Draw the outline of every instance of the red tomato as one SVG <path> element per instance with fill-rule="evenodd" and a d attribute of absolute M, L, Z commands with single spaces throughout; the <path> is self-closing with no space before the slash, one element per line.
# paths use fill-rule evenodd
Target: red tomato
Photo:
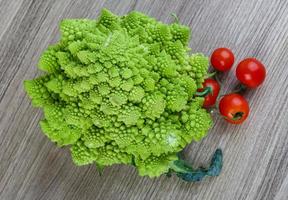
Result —
<path fill-rule="evenodd" d="M 215 80 L 211 78 L 209 78 L 205 80 L 203 84 L 203 88 L 197 90 L 200 92 L 202 92 L 208 89 L 209 87 L 209 94 L 205 96 L 205 101 L 204 99 L 203 107 L 207 108 L 214 105 L 218 96 L 220 90 L 220 86 L 218 82 Z"/>
<path fill-rule="evenodd" d="M 233 124 L 239 124 L 245 121 L 248 116 L 249 112 L 249 105 L 245 98 L 242 96 L 238 94 L 234 93 L 226 95 L 220 100 L 219 107 L 219 111 L 221 115 L 225 118 L 225 120 Z"/>
<path fill-rule="evenodd" d="M 217 70 L 222 72 L 230 70 L 233 64 L 235 59 L 234 56 L 233 52 L 230 49 L 226 48 L 219 48 L 213 51 L 215 52 L 212 53 L 210 61 L 212 66 Z"/>
<path fill-rule="evenodd" d="M 255 88 L 262 84 L 266 76 L 266 70 L 264 66 L 261 62 L 254 58 L 248 58 L 246 59 L 245 59 L 239 63 L 236 69 L 236 75 L 238 80 L 244 85 L 249 88 Z"/>

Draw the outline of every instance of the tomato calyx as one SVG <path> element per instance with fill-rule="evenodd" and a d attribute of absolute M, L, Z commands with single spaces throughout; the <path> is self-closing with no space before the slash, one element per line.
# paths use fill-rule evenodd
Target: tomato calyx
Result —
<path fill-rule="evenodd" d="M 209 87 L 206 87 L 202 90 L 204 91 L 197 91 L 195 95 L 196 96 L 200 97 L 204 97 L 210 94 L 214 95 L 213 94 L 213 89 L 212 88 L 208 86 Z"/>
<path fill-rule="evenodd" d="M 237 122 L 241 120 L 245 114 L 244 112 L 236 112 L 235 114 L 231 114 L 232 117 L 224 116 L 220 114 L 224 119 L 234 122 Z"/>
<path fill-rule="evenodd" d="M 231 118 L 231 120 L 236 121 L 240 120 L 243 116 L 245 114 L 242 112 L 237 112 L 234 114 L 232 114 L 233 118 Z"/>

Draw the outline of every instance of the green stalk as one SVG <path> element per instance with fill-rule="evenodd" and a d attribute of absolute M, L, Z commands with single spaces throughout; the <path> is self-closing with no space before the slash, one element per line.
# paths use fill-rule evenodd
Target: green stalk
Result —
<path fill-rule="evenodd" d="M 205 79 L 213 77 L 217 75 L 217 71 L 213 71 L 215 72 L 208 73 L 205 75 Z"/>
<path fill-rule="evenodd" d="M 179 158 L 179 159 L 172 162 L 171 161 L 170 167 L 170 171 L 168 174 L 170 177 L 172 172 L 175 172 L 178 177 L 185 181 L 190 182 L 194 182 L 201 181 L 204 177 L 209 176 L 218 176 L 220 173 L 222 169 L 223 163 L 223 156 L 222 151 L 221 149 L 217 149 L 214 154 L 211 161 L 210 166 L 206 168 L 201 167 L 197 169 L 193 169 L 191 165 L 190 165 L 185 161 Z"/>
<path fill-rule="evenodd" d="M 174 17 L 174 23 L 180 24 L 180 21 L 176 13 L 171 13 L 170 15 Z"/>
<path fill-rule="evenodd" d="M 242 84 L 238 84 L 236 87 L 231 93 L 242 93 L 246 91 L 247 87 L 246 86 Z"/>
<path fill-rule="evenodd" d="M 199 92 L 197 91 L 195 94 L 195 96 L 202 97 L 204 97 L 208 95 L 213 92 L 212 88 L 210 87 L 205 87 L 203 91 Z"/>

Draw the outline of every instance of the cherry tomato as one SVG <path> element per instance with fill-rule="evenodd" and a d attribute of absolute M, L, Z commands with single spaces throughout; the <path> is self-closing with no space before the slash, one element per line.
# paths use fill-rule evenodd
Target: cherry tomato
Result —
<path fill-rule="evenodd" d="M 213 51 L 215 52 L 212 53 L 210 61 L 211 61 L 211 65 L 217 70 L 222 72 L 230 70 L 233 64 L 235 59 L 234 56 L 233 52 L 230 49 L 226 48 L 219 48 Z"/>
<path fill-rule="evenodd" d="M 215 80 L 211 78 L 209 78 L 205 80 L 203 84 L 203 88 L 197 90 L 198 92 L 202 92 L 208 89 L 209 91 L 208 95 L 205 96 L 205 101 L 204 99 L 203 107 L 207 108 L 213 106 L 216 102 L 216 100 L 218 96 L 220 90 L 220 86 L 218 82 Z"/>
<path fill-rule="evenodd" d="M 220 100 L 219 107 L 219 111 L 221 115 L 225 118 L 225 120 L 233 124 L 240 124 L 245 121 L 248 116 L 249 112 L 249 105 L 248 103 L 243 96 L 240 95 L 235 93 L 230 94 L 226 95 Z"/>
<path fill-rule="evenodd" d="M 236 69 L 236 76 L 239 81 L 244 85 L 249 88 L 255 88 L 262 84 L 266 76 L 266 70 L 264 66 L 261 62 L 254 58 L 248 58 L 246 59 L 245 59 L 239 63 Z"/>

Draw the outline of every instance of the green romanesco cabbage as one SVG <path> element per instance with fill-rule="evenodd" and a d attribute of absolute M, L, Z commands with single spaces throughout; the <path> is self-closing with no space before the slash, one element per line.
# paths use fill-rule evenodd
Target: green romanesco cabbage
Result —
<path fill-rule="evenodd" d="M 125 16 L 119 17 L 104 8 L 98 20 L 78 19 L 65 19 L 60 23 L 61 38 L 58 43 L 49 47 L 41 56 L 38 67 L 47 74 L 33 80 L 28 80 L 24 83 L 26 91 L 31 98 L 34 106 L 43 108 L 45 118 L 40 123 L 42 131 L 52 141 L 61 146 L 69 145 L 74 163 L 80 165 L 95 163 L 101 166 L 109 166 L 115 164 L 134 164 L 142 176 L 156 177 L 169 171 L 170 164 L 177 159 L 176 154 L 192 141 L 197 141 L 205 136 L 212 122 L 210 115 L 202 108 L 203 98 L 193 96 L 197 89 L 201 86 L 208 69 L 208 59 L 202 54 L 188 54 L 189 28 L 176 23 L 169 25 L 160 22 L 139 12 L 132 12 Z"/>

